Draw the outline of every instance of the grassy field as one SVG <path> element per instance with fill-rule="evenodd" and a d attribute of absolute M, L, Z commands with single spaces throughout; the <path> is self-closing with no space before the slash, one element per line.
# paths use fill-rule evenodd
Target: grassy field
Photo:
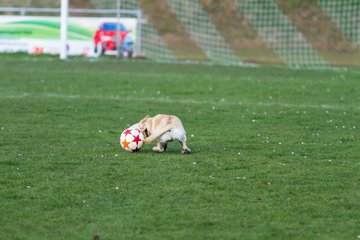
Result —
<path fill-rule="evenodd" d="M 77 59 L 61 62 L 56 59 L 0 55 L 0 239 L 241 239 L 360 239 L 360 122 L 360 71 L 319 71 L 276 68 L 246 68 L 188 65 L 170 65 L 141 62 L 120 62 L 113 60 L 87 62 Z M 180 144 L 170 143 L 168 153 L 158 154 L 151 151 L 153 144 L 147 145 L 138 153 L 128 153 L 121 149 L 118 140 L 121 131 L 147 114 L 154 115 L 158 113 L 176 114 L 183 120 L 188 136 L 188 144 L 194 153 L 187 155 L 180 154 Z"/>

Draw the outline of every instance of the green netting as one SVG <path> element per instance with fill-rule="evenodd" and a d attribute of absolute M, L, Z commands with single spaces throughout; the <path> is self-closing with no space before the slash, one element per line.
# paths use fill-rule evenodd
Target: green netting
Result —
<path fill-rule="evenodd" d="M 345 66 L 360 67 L 360 0 L 354 0 L 211 0 L 80 0 L 70 1 L 70 6 L 80 8 L 114 9 L 120 1 L 122 9 L 136 10 L 140 9 L 144 15 L 141 21 L 141 52 L 148 58 L 156 61 L 213 63 L 225 65 L 266 64 L 283 64 L 291 66 L 329 67 Z M 0 0 L 0 7 L 59 7 L 59 1 L 45 0 Z M 123 17 L 130 17 L 124 13 Z"/>
<path fill-rule="evenodd" d="M 242 11 L 253 27 L 257 29 L 258 34 L 262 37 L 263 41 L 286 62 L 289 66 L 326 65 L 322 59 L 306 40 L 303 36 L 293 25 L 272 0 L 254 0 L 252 1 L 236 0 L 239 10 Z"/>
<path fill-rule="evenodd" d="M 345 35 L 353 41 L 353 43 L 360 47 L 360 5 L 358 0 L 348 0 L 336 1 L 322 0 L 318 0 L 318 2 L 322 8 L 326 12 L 342 31 Z"/>
<path fill-rule="evenodd" d="M 211 21 L 208 15 L 203 9 L 201 5 L 198 1 L 189 1 L 169 0 L 169 3 L 173 12 L 174 12 L 181 23 L 195 41 L 197 45 L 201 48 L 209 59 L 210 60 L 215 63 L 226 64 L 242 64 L 241 60 L 235 55 L 233 51 L 226 43 L 221 35 Z"/>
<path fill-rule="evenodd" d="M 274 64 L 274 62 L 291 66 L 327 67 L 332 66 L 360 66 L 360 56 L 359 52 L 360 38 L 359 18 L 360 6 L 360 1 L 350 0 L 341 1 L 329 0 L 306 0 L 302 1 L 270 0 L 172 0 L 152 1 L 157 7 L 146 8 L 151 2 L 144 0 L 122 0 L 122 7 L 129 9 L 143 8 L 144 16 L 147 20 L 142 29 L 143 41 L 143 52 L 150 58 L 166 61 L 191 61 L 195 58 L 203 58 L 203 62 L 210 62 L 218 64 L 231 65 L 235 64 L 240 65 L 248 63 Z M 232 31 L 238 26 L 228 27 L 220 24 L 234 24 L 245 21 L 257 35 L 256 39 L 265 44 L 265 49 L 258 48 L 255 43 L 254 36 L 249 36 L 245 33 L 241 33 L 241 39 L 236 39 L 238 35 L 233 33 L 225 36 L 227 28 Z M 227 12 L 236 12 L 246 20 L 238 21 L 215 21 L 209 13 L 209 9 L 205 9 L 205 5 L 215 7 L 212 11 L 223 11 L 226 6 L 233 7 Z M 181 41 L 184 33 L 179 34 L 179 26 L 170 27 L 166 24 L 177 24 L 182 28 L 204 57 L 199 56 L 194 57 L 195 53 L 190 53 L 194 47 L 188 48 L 189 41 Z M 270 52 L 283 61 L 273 61 L 262 56 L 262 50 L 264 55 Z M 170 20 L 163 16 L 175 16 L 176 20 Z M 229 41 L 229 36 L 236 38 Z M 246 57 L 242 59 L 241 51 Z M 148 4 L 138 4 L 142 1 Z M 169 11 L 172 13 L 165 13 L 161 11 Z M 256 54 L 250 54 L 256 49 Z M 169 5 L 168 9 L 162 6 Z M 169 30 L 174 29 L 173 33 Z M 93 0 L 99 2 L 105 1 Z"/>

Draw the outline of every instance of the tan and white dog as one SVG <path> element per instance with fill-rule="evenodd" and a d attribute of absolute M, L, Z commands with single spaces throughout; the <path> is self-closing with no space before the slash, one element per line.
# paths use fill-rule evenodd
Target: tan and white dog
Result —
<path fill-rule="evenodd" d="M 157 147 L 153 147 L 153 151 L 162 152 L 166 151 L 168 143 L 177 140 L 179 141 L 182 147 L 181 153 L 190 153 L 191 151 L 186 144 L 186 133 L 183 125 L 180 119 L 176 116 L 172 115 L 159 114 L 153 117 L 146 116 L 139 122 L 129 128 L 138 128 L 143 134 L 145 138 L 143 143 L 151 143 L 154 139 L 157 143 Z"/>

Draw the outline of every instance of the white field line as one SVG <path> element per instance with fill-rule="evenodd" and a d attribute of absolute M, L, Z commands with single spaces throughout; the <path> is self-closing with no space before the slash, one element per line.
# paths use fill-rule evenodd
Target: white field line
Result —
<path fill-rule="evenodd" d="M 28 97 L 41 99 L 46 98 L 69 99 L 78 99 L 99 100 L 116 101 L 123 102 L 142 101 L 158 103 L 165 103 L 191 105 L 191 104 L 200 105 L 208 105 L 212 107 L 219 106 L 250 106 L 273 107 L 296 108 L 304 108 L 336 110 L 348 110 L 353 109 L 360 110 L 360 106 L 340 106 L 325 104 L 313 105 L 315 104 L 292 104 L 276 102 L 257 102 L 231 101 L 223 100 L 219 101 L 205 100 L 179 99 L 171 99 L 168 97 L 130 97 L 95 95 L 69 95 L 54 93 L 40 93 L 36 94 L 30 93 L 24 93 L 9 95 L 5 95 L 0 93 L 0 99 L 19 99 Z"/>

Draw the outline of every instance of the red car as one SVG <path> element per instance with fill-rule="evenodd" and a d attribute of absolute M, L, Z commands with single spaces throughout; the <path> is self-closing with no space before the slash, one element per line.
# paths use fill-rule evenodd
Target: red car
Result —
<path fill-rule="evenodd" d="M 107 51 L 112 51 L 116 50 L 117 33 L 120 29 L 120 51 L 123 55 L 126 52 L 128 56 L 132 57 L 134 41 L 129 39 L 128 35 L 129 31 L 126 29 L 125 25 L 121 23 L 116 23 L 108 22 L 106 23 L 102 23 L 97 31 L 95 32 L 94 37 L 95 52 L 101 51 L 101 53 L 105 53 Z"/>

